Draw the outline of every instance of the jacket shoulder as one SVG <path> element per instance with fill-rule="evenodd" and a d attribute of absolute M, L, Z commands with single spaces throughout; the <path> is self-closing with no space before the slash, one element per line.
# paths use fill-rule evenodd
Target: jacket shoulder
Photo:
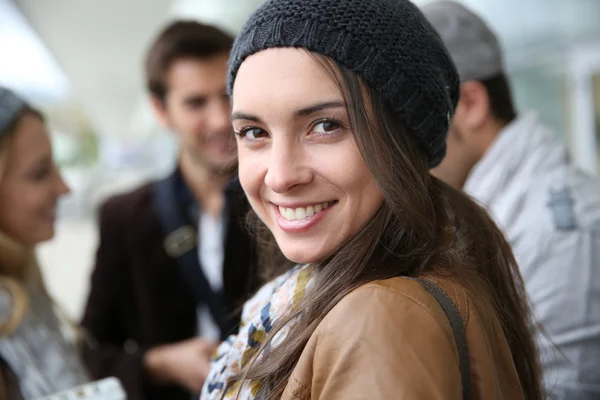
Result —
<path fill-rule="evenodd" d="M 450 324 L 442 309 L 434 298 L 416 281 L 399 277 L 365 284 L 349 293 L 326 315 L 309 340 L 292 374 L 283 398 L 287 400 L 298 394 L 306 398 L 332 400 L 374 398 L 396 398 L 399 391 L 410 399 L 460 399 L 461 383 L 459 368 L 459 357 Z"/>
<path fill-rule="evenodd" d="M 462 399 L 459 353 L 450 322 L 436 299 L 418 281 L 398 277 L 365 284 L 344 297 L 328 314 L 311 337 L 294 370 L 285 392 L 284 400 L 302 398 L 337 400 L 376 398 L 396 398 L 399 391 L 411 399 Z M 524 399 L 510 350 L 499 322 L 492 313 L 475 303 L 460 279 L 433 276 L 421 276 L 437 284 L 451 299 L 459 310 L 464 324 L 470 363 L 471 389 L 477 398 L 497 398 Z"/>
<path fill-rule="evenodd" d="M 531 217 L 536 223 L 529 226 L 529 230 L 535 229 L 541 234 L 546 233 L 596 230 L 600 229 L 600 183 L 596 178 L 589 175 L 570 164 L 564 164 L 545 174 L 541 174 L 536 181 L 532 183 L 527 193 L 527 200 L 522 207 L 523 214 Z"/>
<path fill-rule="evenodd" d="M 131 219 L 136 219 L 136 216 L 141 216 L 153 206 L 153 189 L 152 191 L 153 182 L 148 182 L 130 191 L 111 196 L 101 204 L 99 212 L 101 220 L 117 220 L 123 222 L 132 222 Z"/>
<path fill-rule="evenodd" d="M 428 314 L 443 326 L 449 326 L 446 316 L 436 299 L 417 281 L 402 277 L 388 279 L 371 282 L 361 286 L 353 291 L 341 300 L 332 310 L 327 317 L 330 323 L 335 323 L 337 318 L 347 319 L 348 312 L 358 317 L 363 312 L 365 317 L 380 313 L 388 317 L 405 318 L 403 310 L 408 308 L 424 315 Z M 456 306 L 465 325 L 469 317 L 469 304 L 466 292 L 457 282 L 449 279 L 440 279 L 429 277 L 424 277 L 439 286 L 451 299 Z"/>

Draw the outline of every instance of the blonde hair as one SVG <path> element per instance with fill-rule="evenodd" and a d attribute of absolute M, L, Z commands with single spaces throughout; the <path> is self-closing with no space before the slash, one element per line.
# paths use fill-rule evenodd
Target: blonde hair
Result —
<path fill-rule="evenodd" d="M 8 235 L 0 230 L 0 286 L 11 296 L 11 309 L 9 315 L 3 316 L 0 325 L 0 337 L 10 335 L 18 328 L 29 307 L 29 301 L 28 286 L 37 287 L 50 298 L 44 284 L 42 274 L 36 259 L 34 249 L 17 242 Z M 4 176 L 10 156 L 10 149 L 13 136 L 10 127 L 9 132 L 5 132 L 6 137 L 0 141 L 0 186 Z"/>

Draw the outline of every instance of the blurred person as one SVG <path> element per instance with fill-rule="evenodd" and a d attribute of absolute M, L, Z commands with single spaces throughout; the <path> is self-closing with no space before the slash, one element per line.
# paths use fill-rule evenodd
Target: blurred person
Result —
<path fill-rule="evenodd" d="M 64 335 L 62 321 L 47 291 L 34 253 L 36 245 L 53 238 L 58 199 L 70 192 L 53 160 L 51 142 L 42 114 L 10 90 L 0 87 L 0 399 L 36 399 L 89 381 L 75 344 Z"/>
<path fill-rule="evenodd" d="M 200 390 L 209 368 L 209 358 L 219 340 L 227 336 L 239 322 L 238 309 L 255 285 L 255 261 L 253 245 L 243 226 L 248 207 L 246 198 L 235 178 L 237 165 L 236 147 L 230 120 L 230 102 L 225 89 L 228 54 L 234 40 L 230 35 L 213 26 L 190 21 L 175 21 L 163 29 L 150 47 L 145 64 L 147 85 L 154 111 L 162 125 L 176 134 L 180 144 L 177 168 L 168 178 L 145 184 L 133 191 L 108 199 L 100 210 L 100 242 L 88 300 L 82 323 L 98 343 L 85 354 L 86 361 L 95 378 L 113 375 L 121 379 L 130 399 L 188 399 Z"/>
<path fill-rule="evenodd" d="M 566 149 L 533 112 L 517 113 L 514 106 L 498 39 L 482 19 L 460 4 L 449 1 L 437 1 L 421 8 L 427 18 L 439 32 L 457 66 L 461 79 L 461 97 L 449 131 L 447 156 L 432 173 L 456 188 L 462 189 L 487 208 L 503 229 L 513 249 L 526 285 L 535 316 L 547 333 L 540 330 L 538 339 L 547 390 L 553 399 L 600 399 L 600 185 L 596 179 L 586 175 L 570 162 Z M 560 352 L 556 350 L 552 342 L 558 345 Z"/>
<path fill-rule="evenodd" d="M 459 94 L 459 76 L 438 35 L 410 0 L 269 0 L 258 9 L 245 24 L 231 52 L 228 88 L 232 96 L 232 120 L 238 143 L 239 177 L 261 230 L 268 229 L 265 244 L 276 242 L 284 255 L 298 266 L 274 262 L 270 271 L 277 277 L 245 305 L 241 328 L 218 348 L 201 400 L 234 399 L 247 400 L 470 399 L 542 400 L 542 390 L 534 336 L 523 284 L 510 247 L 487 213 L 464 194 L 430 175 L 429 170 L 444 158 L 446 136 Z"/>

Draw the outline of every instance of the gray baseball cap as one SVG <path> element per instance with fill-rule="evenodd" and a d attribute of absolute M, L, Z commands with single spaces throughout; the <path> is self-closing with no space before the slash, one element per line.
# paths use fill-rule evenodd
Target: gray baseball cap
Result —
<path fill-rule="evenodd" d="M 5 87 L 0 86 L 0 140 L 7 133 L 6 130 L 15 120 L 17 118 L 21 111 L 29 107 L 27 102 Z"/>
<path fill-rule="evenodd" d="M 497 37 L 482 19 L 460 3 L 453 1 L 441 0 L 426 4 L 420 8 L 427 19 L 438 32 L 447 48 L 456 66 L 462 81 L 469 80 L 481 80 L 495 76 L 504 71 L 502 50 Z"/>

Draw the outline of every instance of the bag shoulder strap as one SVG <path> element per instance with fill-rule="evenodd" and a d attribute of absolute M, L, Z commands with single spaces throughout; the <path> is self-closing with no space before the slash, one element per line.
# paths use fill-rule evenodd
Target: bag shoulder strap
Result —
<path fill-rule="evenodd" d="M 461 377 L 463 392 L 463 400 L 470 400 L 470 372 L 468 350 L 464 326 L 459 310 L 446 293 L 437 285 L 430 280 L 419 278 L 411 278 L 421 284 L 436 300 L 440 305 L 447 317 L 450 323 L 453 332 L 459 355 L 459 366 Z"/>

